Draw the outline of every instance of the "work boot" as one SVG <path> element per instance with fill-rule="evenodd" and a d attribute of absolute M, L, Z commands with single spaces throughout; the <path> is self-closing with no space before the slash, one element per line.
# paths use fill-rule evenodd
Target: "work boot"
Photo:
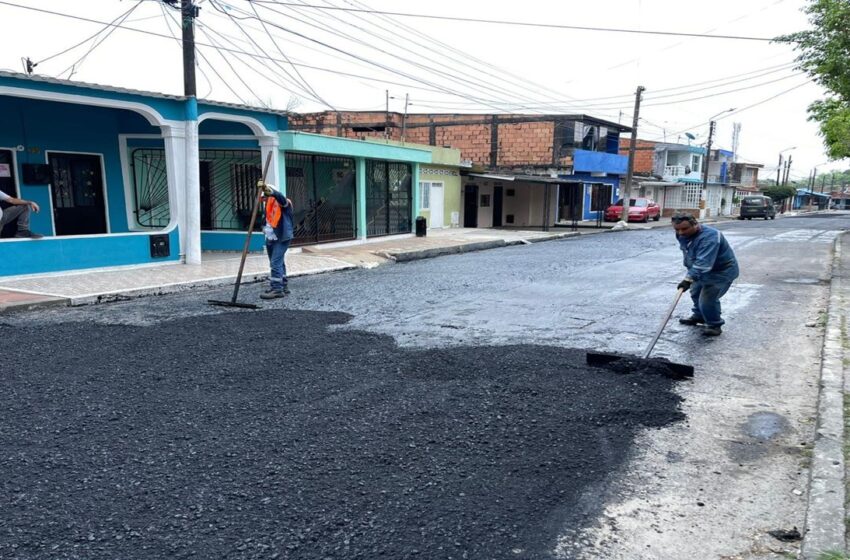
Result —
<path fill-rule="evenodd" d="M 706 326 L 703 331 L 704 336 L 718 336 L 722 334 L 722 330 L 720 326 Z"/>
<path fill-rule="evenodd" d="M 284 286 L 282 291 L 285 295 L 289 295 L 291 293 L 288 287 L 289 286 Z"/>
<path fill-rule="evenodd" d="M 284 298 L 285 294 L 283 290 L 267 290 L 260 295 L 260 299 L 268 300 L 280 298 Z"/>
<path fill-rule="evenodd" d="M 15 234 L 14 238 L 20 238 L 39 239 L 43 238 L 43 235 L 37 233 L 31 232 L 33 231 L 26 229 L 28 230 L 20 230 Z"/>
<path fill-rule="evenodd" d="M 679 323 L 685 325 L 693 326 L 697 325 L 704 324 L 704 318 L 694 315 L 691 316 L 691 317 L 679 319 Z"/>

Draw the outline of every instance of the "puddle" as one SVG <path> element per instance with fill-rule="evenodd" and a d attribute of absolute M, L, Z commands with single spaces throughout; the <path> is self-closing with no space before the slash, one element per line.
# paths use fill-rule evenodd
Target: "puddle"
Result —
<path fill-rule="evenodd" d="M 742 431 L 749 436 L 755 439 L 763 441 L 770 440 L 775 436 L 788 430 L 789 426 L 787 420 L 782 416 L 778 414 L 770 412 L 758 412 L 751 415 L 746 422 L 742 425 Z"/>

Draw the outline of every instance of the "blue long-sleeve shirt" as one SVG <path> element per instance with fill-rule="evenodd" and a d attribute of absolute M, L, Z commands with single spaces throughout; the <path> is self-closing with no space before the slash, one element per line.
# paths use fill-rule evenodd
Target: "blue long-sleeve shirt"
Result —
<path fill-rule="evenodd" d="M 733 266 L 737 267 L 737 261 L 731 246 L 719 230 L 701 224 L 700 231 L 692 237 L 676 236 L 684 257 L 683 264 L 688 270 L 688 276 L 695 281 L 699 281 L 707 275 L 727 270 Z"/>
<path fill-rule="evenodd" d="M 293 235 L 293 210 L 291 204 L 289 204 L 285 196 L 277 190 L 273 188 L 272 195 L 281 207 L 282 209 L 282 215 L 280 221 L 274 229 L 277 239 L 283 241 L 292 239 Z"/>

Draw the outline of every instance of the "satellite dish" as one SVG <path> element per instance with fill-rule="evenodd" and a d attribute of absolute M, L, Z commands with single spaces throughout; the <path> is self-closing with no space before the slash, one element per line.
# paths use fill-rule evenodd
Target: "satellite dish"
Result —
<path fill-rule="evenodd" d="M 685 135 L 688 139 L 693 140 L 695 140 L 696 136 L 688 132 L 686 132 Z"/>

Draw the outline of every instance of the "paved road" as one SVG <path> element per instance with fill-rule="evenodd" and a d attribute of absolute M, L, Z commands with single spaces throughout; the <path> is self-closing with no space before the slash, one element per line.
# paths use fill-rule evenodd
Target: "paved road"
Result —
<path fill-rule="evenodd" d="M 234 557 L 350 558 L 423 556 L 454 558 L 771 558 L 795 549 L 766 537 L 768 529 L 802 527 L 807 453 L 813 429 L 820 330 L 812 326 L 825 306 L 827 273 L 834 237 L 850 224 L 846 217 L 804 217 L 722 225 L 742 261 L 743 275 L 724 301 L 728 327 L 721 338 L 705 340 L 696 330 L 673 325 L 658 344 L 658 355 L 697 366 L 695 380 L 675 386 L 653 375 L 632 384 L 626 377 L 589 374 L 574 347 L 639 353 L 683 274 L 670 231 L 654 230 L 592 236 L 294 280 L 292 298 L 266 306 L 278 311 L 228 314 L 202 304 L 209 297 L 224 298 L 224 291 L 156 298 L 89 308 L 53 310 L 14 316 L 0 326 L 7 345 L 24 348 L 36 336 L 52 342 L 13 364 L 7 401 L 9 428 L 0 435 L 17 446 L 2 461 L 14 473 L 1 488 L 20 512 L 0 514 L 0 529 L 15 538 L 0 546 L 0 557 L 14 557 L 27 540 L 37 539 L 31 557 L 110 557 L 139 538 L 151 549 L 177 556 L 216 551 Z M 35 423 L 47 430 L 62 417 L 83 418 L 99 441 L 122 435 L 138 425 L 114 412 L 129 409 L 136 421 L 163 427 L 144 431 L 141 441 L 154 460 L 103 444 L 95 447 L 107 460 L 93 488 L 123 505 L 110 515 L 93 513 L 94 499 L 70 508 L 50 532 L 39 532 L 52 500 L 74 498 L 62 488 L 94 467 L 82 433 L 69 441 L 27 431 L 27 412 L 57 406 Z M 276 487 L 273 473 L 240 466 L 242 476 L 220 477 L 233 466 L 212 450 L 233 445 L 237 459 L 247 438 L 263 465 L 278 465 L 291 480 Z M 129 478 L 152 486 L 144 528 L 128 522 L 138 510 L 123 502 L 137 493 L 104 489 Z M 281 392 L 268 364 L 263 342 L 276 336 L 290 353 L 284 373 L 293 390 Z M 212 456 L 213 479 L 200 494 L 192 482 L 209 471 L 179 453 L 192 447 Z M 235 389 L 238 402 L 250 402 L 237 414 L 220 402 Z M 191 427 L 190 444 L 168 422 L 174 416 Z M 172 473 L 174 454 L 190 467 L 182 477 Z M 265 457 L 257 449 L 271 438 L 275 444 Z M 127 453 L 138 461 L 132 470 L 120 459 Z M 258 433 L 257 424 L 289 427 Z M 211 521 L 203 513 L 216 504 L 220 508 Z M 211 438 L 208 423 L 221 433 L 222 442 Z M 92 404 L 90 391 L 112 406 Z M 320 448 L 305 444 L 301 426 Z M 293 493 L 299 496 L 298 507 L 285 507 Z M 278 515 L 290 531 L 267 520 Z M 346 457 L 363 454 L 349 469 Z M 322 499 L 301 498 L 307 489 Z M 351 314 L 347 323 L 336 312 Z"/>

